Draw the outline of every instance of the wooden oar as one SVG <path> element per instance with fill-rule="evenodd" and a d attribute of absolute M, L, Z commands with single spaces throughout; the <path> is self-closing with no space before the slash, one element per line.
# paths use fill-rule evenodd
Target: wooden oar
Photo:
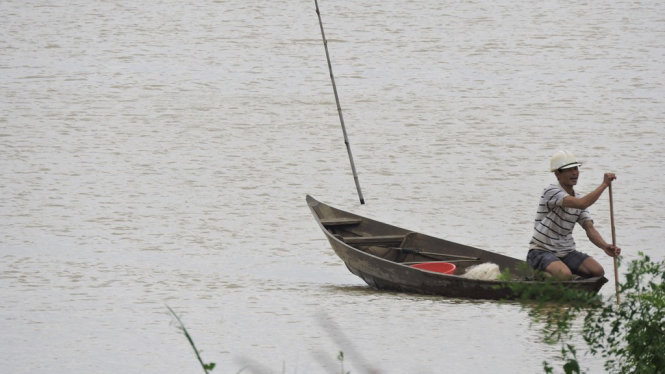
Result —
<path fill-rule="evenodd" d="M 614 221 L 613 210 L 612 186 L 610 182 L 609 189 L 610 215 L 611 225 L 612 242 L 613 246 L 616 246 L 616 238 Z M 615 284 L 616 301 L 618 305 L 620 302 L 619 290 L 618 275 L 617 254 L 616 256 L 616 252 L 613 257 Z"/>
<path fill-rule="evenodd" d="M 459 255 L 455 255 L 443 253 L 437 253 L 433 252 L 421 251 L 417 249 L 411 248 L 389 247 L 387 248 L 391 249 L 401 251 L 408 254 L 417 254 L 430 257 L 433 256 L 444 257 L 448 257 L 461 259 L 472 260 L 480 260 L 480 257 L 475 257 Z"/>

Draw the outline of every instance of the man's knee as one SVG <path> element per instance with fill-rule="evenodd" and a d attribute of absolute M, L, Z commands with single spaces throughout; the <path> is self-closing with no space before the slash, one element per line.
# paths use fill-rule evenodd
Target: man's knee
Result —
<path fill-rule="evenodd" d="M 578 270 L 584 274 L 589 275 L 595 277 L 600 277 L 605 275 L 604 269 L 596 260 L 591 257 L 587 257 L 584 261 L 580 266 Z"/>
<path fill-rule="evenodd" d="M 605 272 L 603 267 L 599 265 L 598 266 L 596 269 L 592 269 L 591 274 L 596 277 L 601 277 L 605 275 Z"/>
<path fill-rule="evenodd" d="M 561 261 L 555 261 L 548 265 L 545 270 L 546 272 L 559 279 L 566 280 L 572 278 L 572 273 L 570 269 Z"/>

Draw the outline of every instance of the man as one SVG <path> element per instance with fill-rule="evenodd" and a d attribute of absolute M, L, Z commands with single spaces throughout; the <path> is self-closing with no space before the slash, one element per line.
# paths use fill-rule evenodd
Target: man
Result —
<path fill-rule="evenodd" d="M 580 164 L 572 153 L 565 151 L 558 151 L 551 157 L 550 168 L 559 182 L 546 187 L 541 197 L 535 220 L 534 233 L 530 242 L 527 261 L 531 267 L 545 272 L 557 278 L 564 280 L 572 278 L 573 274 L 585 277 L 604 276 L 604 269 L 594 258 L 584 253 L 577 251 L 575 242 L 572 236 L 572 231 L 576 222 L 582 226 L 591 242 L 601 249 L 609 256 L 614 257 L 620 254 L 620 248 L 606 242 L 594 227 L 593 222 L 587 208 L 596 202 L 603 192 L 616 177 L 614 173 L 605 173 L 601 184 L 593 191 L 583 196 L 574 191 L 574 187 L 577 183 L 579 175 L 579 168 Z"/>

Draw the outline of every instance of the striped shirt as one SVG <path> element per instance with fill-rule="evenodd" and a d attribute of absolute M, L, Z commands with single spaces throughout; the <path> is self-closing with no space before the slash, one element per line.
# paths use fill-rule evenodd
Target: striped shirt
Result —
<path fill-rule="evenodd" d="M 543 193 L 540 200 L 536 216 L 533 235 L 529 245 L 529 249 L 534 249 L 545 250 L 553 252 L 557 257 L 561 258 L 575 249 L 576 245 L 572 235 L 572 231 L 576 223 L 582 224 L 586 221 L 592 219 L 587 209 L 563 208 L 563 198 L 570 195 L 558 184 L 552 184 L 544 189 Z M 580 197 L 582 195 L 575 193 L 576 197 Z"/>

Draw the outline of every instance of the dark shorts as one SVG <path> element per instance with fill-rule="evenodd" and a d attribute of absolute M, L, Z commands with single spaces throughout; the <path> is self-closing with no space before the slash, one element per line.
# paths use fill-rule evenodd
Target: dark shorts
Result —
<path fill-rule="evenodd" d="M 560 258 L 551 252 L 543 250 L 532 249 L 528 253 L 527 258 L 527 262 L 532 268 L 544 271 L 553 261 L 562 261 L 571 271 L 571 272 L 576 274 L 579 267 L 588 256 L 587 254 L 574 250 L 562 258 Z"/>

